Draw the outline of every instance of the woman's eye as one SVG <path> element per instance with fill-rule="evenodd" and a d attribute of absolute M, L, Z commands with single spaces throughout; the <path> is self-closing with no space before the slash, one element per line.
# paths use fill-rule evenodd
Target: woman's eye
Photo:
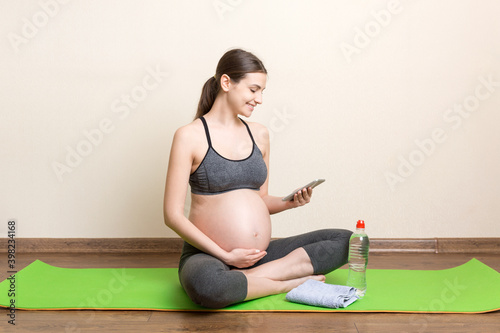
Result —
<path fill-rule="evenodd" d="M 255 93 L 256 91 L 257 90 L 250 89 L 252 93 Z"/>

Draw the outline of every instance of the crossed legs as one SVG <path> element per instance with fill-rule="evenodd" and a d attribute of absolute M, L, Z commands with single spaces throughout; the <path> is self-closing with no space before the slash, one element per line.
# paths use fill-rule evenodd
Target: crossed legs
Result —
<path fill-rule="evenodd" d="M 303 283 L 308 279 L 313 279 L 324 282 L 325 278 L 324 275 L 313 275 L 313 266 L 307 252 L 302 248 L 298 248 L 284 257 L 261 265 L 250 269 L 240 271 L 244 273 L 247 279 L 247 294 L 245 300 L 248 300 L 270 295 L 287 292 Z"/>
<path fill-rule="evenodd" d="M 188 244 L 184 247 L 179 268 L 179 275 L 181 284 L 191 299 L 196 303 L 206 307 L 215 308 L 221 308 L 236 303 L 269 295 L 287 292 L 309 279 L 325 281 L 325 274 L 338 268 L 347 262 L 348 244 L 351 231 L 339 229 L 324 229 L 292 237 L 272 241 L 267 250 L 267 255 L 252 267 L 247 269 L 232 269 L 216 258 L 199 251 Z"/>
<path fill-rule="evenodd" d="M 309 279 L 325 281 L 325 274 L 338 268 L 347 262 L 348 244 L 351 231 L 338 229 L 324 229 L 292 237 L 272 241 L 267 251 L 268 255 L 250 269 L 238 270 L 245 274 L 248 284 L 246 300 L 289 291 Z"/>

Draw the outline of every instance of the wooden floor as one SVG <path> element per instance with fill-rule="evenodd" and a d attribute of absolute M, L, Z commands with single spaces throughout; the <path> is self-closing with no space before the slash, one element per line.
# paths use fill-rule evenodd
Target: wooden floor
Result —
<path fill-rule="evenodd" d="M 16 329 L 9 325 L 6 310 L 1 309 L 0 332 L 231 332 L 371 332 L 500 332 L 500 311 L 482 314 L 408 314 L 386 313 L 216 313 L 162 312 L 156 311 L 16 311 Z M 111 267 L 177 267 L 178 254 L 51 254 L 38 253 L 34 254 L 17 254 L 18 270 L 37 259 L 52 265 L 71 268 Z M 472 258 L 476 258 L 500 272 L 500 256 L 491 254 L 381 254 L 371 253 L 368 267 L 382 269 L 446 269 L 462 264 Z M 0 275 L 2 280 L 6 278 L 7 274 L 3 271 Z"/>

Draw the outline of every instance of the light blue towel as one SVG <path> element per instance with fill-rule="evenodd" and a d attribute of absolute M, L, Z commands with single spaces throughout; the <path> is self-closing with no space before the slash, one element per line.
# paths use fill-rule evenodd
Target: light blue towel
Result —
<path fill-rule="evenodd" d="M 347 286 L 329 284 L 312 279 L 308 279 L 307 281 L 287 293 L 286 298 L 289 301 L 305 304 L 333 308 L 346 307 L 348 306 L 358 299 L 355 288 Z"/>

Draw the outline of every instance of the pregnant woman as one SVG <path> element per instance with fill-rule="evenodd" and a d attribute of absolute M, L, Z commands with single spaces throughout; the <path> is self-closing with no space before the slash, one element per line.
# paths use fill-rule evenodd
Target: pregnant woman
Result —
<path fill-rule="evenodd" d="M 324 229 L 296 236 L 271 241 L 271 224 L 270 215 L 307 204 L 312 197 L 312 188 L 304 188 L 296 193 L 292 201 L 283 202 L 280 197 L 268 195 L 270 143 L 268 130 L 258 123 L 244 121 L 239 116 L 250 117 L 255 108 L 262 103 L 262 96 L 267 80 L 267 72 L 261 61 L 251 53 L 236 48 L 225 53 L 219 62 L 215 74 L 204 84 L 195 120 L 191 123 L 178 129 L 173 138 L 167 175 L 164 204 L 165 223 L 184 240 L 179 266 L 179 279 L 185 291 L 194 302 L 207 308 L 220 308 L 246 300 L 289 291 L 309 279 L 324 281 L 324 274 L 336 269 L 346 263 L 350 231 L 339 229 Z M 191 205 L 189 217 L 184 216 L 184 206 L 189 182 L 191 189 Z"/>

